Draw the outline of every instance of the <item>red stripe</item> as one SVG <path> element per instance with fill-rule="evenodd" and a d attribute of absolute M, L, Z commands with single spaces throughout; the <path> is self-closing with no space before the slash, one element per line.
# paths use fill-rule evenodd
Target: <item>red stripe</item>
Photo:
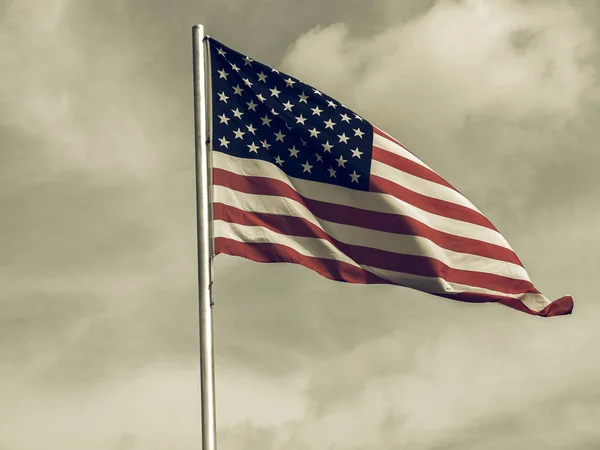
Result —
<path fill-rule="evenodd" d="M 243 257 L 258 262 L 283 262 L 299 264 L 312 270 L 329 279 L 358 284 L 390 284 L 373 274 L 355 266 L 341 261 L 306 256 L 289 247 L 280 244 L 262 243 L 245 243 L 222 237 L 216 237 L 214 241 L 215 254 L 226 254 Z"/>
<path fill-rule="evenodd" d="M 438 296 L 460 301 L 472 303 L 493 302 L 498 302 L 509 307 L 529 314 L 547 317 L 557 316 L 571 314 L 573 309 L 573 300 L 571 296 L 564 296 L 552 302 L 539 312 L 530 309 L 522 302 L 515 298 L 500 296 L 485 294 L 477 294 L 469 292 L 462 292 L 454 294 L 433 294 Z"/>
<path fill-rule="evenodd" d="M 447 187 L 457 192 L 457 190 L 435 172 L 409 159 L 393 153 L 379 147 L 373 146 L 372 159 L 378 161 L 396 169 L 412 175 Z"/>
<path fill-rule="evenodd" d="M 242 243 L 231 239 L 218 237 L 214 241 L 215 253 L 242 257 L 258 262 L 270 263 L 283 262 L 299 264 L 308 268 L 327 278 L 338 281 L 360 284 L 392 284 L 372 274 L 354 266 L 343 262 L 305 256 L 286 246 L 278 244 L 262 243 L 255 244 Z M 544 310 L 537 312 L 528 309 L 523 303 L 516 299 L 507 297 L 465 293 L 455 294 L 432 294 L 447 298 L 469 302 L 498 302 L 510 307 L 533 315 L 550 316 L 569 314 L 572 312 L 573 302 L 570 296 L 563 297 L 547 306 Z"/>
<path fill-rule="evenodd" d="M 373 127 L 374 133 L 398 145 L 408 152 L 414 155 L 411 151 L 406 148 L 406 147 L 393 137 L 382 130 L 374 126 Z"/>
<path fill-rule="evenodd" d="M 373 175 L 371 175 L 369 191 L 372 192 L 391 195 L 420 209 L 441 216 L 485 227 L 492 230 L 497 231 L 488 219 L 478 212 L 464 206 L 436 198 L 423 195 L 395 183 L 385 178 Z"/>
<path fill-rule="evenodd" d="M 327 234 L 324 230 L 303 218 L 273 214 L 249 212 L 220 203 L 214 203 L 214 219 L 247 226 L 260 226 L 282 235 L 323 239 L 331 244 L 358 264 L 403 273 L 427 277 L 438 277 L 450 282 L 497 291 L 508 294 L 516 294 L 528 292 L 537 293 L 531 282 L 488 273 L 453 268 L 434 258 L 428 256 L 403 254 L 341 242 Z"/>
<path fill-rule="evenodd" d="M 515 253 L 507 248 L 474 239 L 454 235 L 436 230 L 411 217 L 396 214 L 368 211 L 353 207 L 314 200 L 300 196 L 294 189 L 282 181 L 260 177 L 247 177 L 216 168 L 213 171 L 213 183 L 241 192 L 252 194 L 277 196 L 291 199 L 305 206 L 314 216 L 327 221 L 396 234 L 419 236 L 428 239 L 443 248 L 457 252 L 476 255 L 507 262 L 522 265 Z"/>
<path fill-rule="evenodd" d="M 445 180 L 434 171 L 416 162 L 381 148 L 373 146 L 373 159 L 377 160 L 397 169 L 413 175 L 445 186 L 453 190 L 464 197 L 460 191 Z M 402 144 L 394 138 L 381 130 L 374 127 L 374 132 L 392 142 L 400 146 L 406 151 L 419 159 L 416 155 L 415 155 Z M 482 225 L 497 231 L 495 227 L 484 217 L 483 218 L 487 221 L 487 225 Z"/>

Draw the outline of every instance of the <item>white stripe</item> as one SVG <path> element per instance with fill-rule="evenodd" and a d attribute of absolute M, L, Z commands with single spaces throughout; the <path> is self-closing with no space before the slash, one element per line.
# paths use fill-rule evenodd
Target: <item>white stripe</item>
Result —
<path fill-rule="evenodd" d="M 334 247 L 328 242 L 318 238 L 292 237 L 277 233 L 259 226 L 246 226 L 217 220 L 215 223 L 214 238 L 224 237 L 243 243 L 264 243 L 279 244 L 291 248 L 304 256 L 344 262 L 363 269 L 395 284 L 400 284 L 404 286 L 432 293 L 448 294 L 466 292 L 490 294 L 516 298 L 522 301 L 531 309 L 538 311 L 551 302 L 540 294 L 506 294 L 501 292 L 449 282 L 439 277 L 427 277 L 408 274 L 359 265 Z"/>
<path fill-rule="evenodd" d="M 456 191 L 448 187 L 432 181 L 426 180 L 395 168 L 377 160 L 373 160 L 371 167 L 371 174 L 387 179 L 412 191 L 426 196 L 435 198 L 466 207 L 478 213 L 480 213 L 469 200 Z"/>
<path fill-rule="evenodd" d="M 219 220 L 215 220 L 214 235 L 215 238 L 222 237 L 236 240 L 240 242 L 249 243 L 269 243 L 282 244 L 291 248 L 305 256 L 313 257 L 345 262 L 359 268 L 361 266 L 354 261 L 327 241 L 322 239 L 302 237 L 289 237 L 260 226 L 249 226 L 226 222 Z"/>
<path fill-rule="evenodd" d="M 373 137 L 373 145 L 388 151 L 394 154 L 401 156 L 419 164 L 420 165 L 434 172 L 431 168 L 405 148 L 392 141 L 391 138 L 389 139 L 374 132 Z"/>
<path fill-rule="evenodd" d="M 524 268 L 516 264 L 485 257 L 457 252 L 440 247 L 432 241 L 421 236 L 414 236 L 397 234 L 336 223 L 318 218 L 304 205 L 294 200 L 285 197 L 281 197 L 243 193 L 221 186 L 214 186 L 214 201 L 249 212 L 264 213 L 303 218 L 319 228 L 334 239 L 347 244 L 362 246 L 402 254 L 430 257 L 442 262 L 452 268 L 494 274 L 516 279 L 530 281 L 527 273 Z"/>
<path fill-rule="evenodd" d="M 368 266 L 363 266 L 364 269 L 384 279 L 399 285 L 410 287 L 419 290 L 424 290 L 431 293 L 446 294 L 465 292 L 469 292 L 503 296 L 517 299 L 523 303 L 530 309 L 538 312 L 552 302 L 541 294 L 530 293 L 520 294 L 510 294 L 488 289 L 477 287 L 473 287 L 457 283 L 451 283 L 442 279 L 402 273 Z M 431 283 L 435 280 L 434 284 Z"/>
<path fill-rule="evenodd" d="M 512 249 L 501 234 L 494 230 L 470 223 L 430 213 L 390 195 L 353 190 L 344 187 L 290 177 L 273 164 L 262 160 L 239 158 L 219 152 L 214 152 L 213 159 L 214 167 L 223 169 L 244 176 L 266 177 L 281 181 L 290 186 L 304 197 L 325 202 L 353 207 L 370 211 L 404 215 L 415 219 L 436 230 L 454 235 L 478 240 Z"/>
<path fill-rule="evenodd" d="M 421 165 L 433 173 L 439 176 L 435 171 L 404 147 L 394 142 L 391 136 L 381 130 L 385 134 L 390 138 L 387 138 L 374 133 L 374 145 L 393 154 L 406 158 Z M 457 191 L 431 181 L 420 179 L 430 183 L 434 183 L 451 191 L 460 198 L 449 199 L 447 200 L 470 208 L 480 213 L 482 212 L 465 197 Z M 395 181 L 395 178 L 387 178 L 393 181 Z M 429 194 L 423 192 L 425 196 Z M 430 195 L 435 197 L 438 195 Z M 422 192 L 418 190 L 415 192 Z M 443 197 L 438 197 L 443 199 Z"/>

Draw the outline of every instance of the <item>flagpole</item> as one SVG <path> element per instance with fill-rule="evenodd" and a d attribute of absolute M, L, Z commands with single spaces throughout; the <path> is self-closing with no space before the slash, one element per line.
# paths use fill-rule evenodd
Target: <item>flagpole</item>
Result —
<path fill-rule="evenodd" d="M 212 318 L 212 239 L 210 217 L 210 174 L 208 121 L 207 112 L 208 107 L 207 94 L 207 55 L 203 46 L 204 30 L 202 25 L 195 25 L 192 30 L 193 38 L 193 66 L 196 180 L 198 267 L 199 301 L 200 366 L 201 416 L 202 450 L 216 450 L 216 421 L 213 335 Z"/>

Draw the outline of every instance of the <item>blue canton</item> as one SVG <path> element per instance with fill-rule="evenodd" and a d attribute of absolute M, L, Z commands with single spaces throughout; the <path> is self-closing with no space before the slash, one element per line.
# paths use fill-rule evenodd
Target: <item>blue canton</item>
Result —
<path fill-rule="evenodd" d="M 373 128 L 370 123 L 322 92 L 292 77 L 253 60 L 210 38 L 213 127 L 213 150 L 238 157 L 263 160 L 275 164 L 291 177 L 337 185 L 359 190 L 368 190 L 373 138 Z"/>

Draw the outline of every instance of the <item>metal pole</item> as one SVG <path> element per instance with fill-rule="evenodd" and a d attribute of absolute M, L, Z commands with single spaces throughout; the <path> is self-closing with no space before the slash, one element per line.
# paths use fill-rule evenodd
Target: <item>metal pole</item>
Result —
<path fill-rule="evenodd" d="M 216 450 L 216 422 L 213 335 L 211 302 L 212 296 L 211 263 L 210 201 L 208 137 L 206 74 L 206 57 L 203 46 L 204 31 L 202 25 L 195 25 L 192 30 L 193 38 L 193 66 L 196 172 L 197 228 L 198 261 L 199 303 L 200 362 L 201 390 L 202 438 L 202 450 Z"/>

